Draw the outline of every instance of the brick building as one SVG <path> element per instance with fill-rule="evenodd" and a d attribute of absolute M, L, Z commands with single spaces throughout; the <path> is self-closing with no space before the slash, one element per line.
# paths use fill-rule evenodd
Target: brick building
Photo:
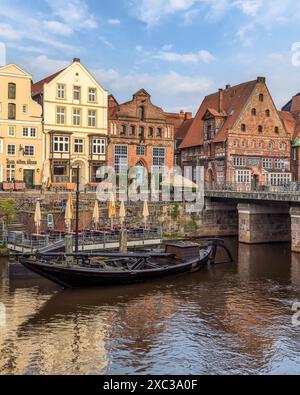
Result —
<path fill-rule="evenodd" d="M 282 121 L 273 101 L 266 84 L 265 78 L 259 76 L 256 80 L 233 86 L 227 85 L 225 89 L 221 89 L 205 98 L 180 147 L 182 151 L 182 166 L 204 166 L 206 184 L 211 187 L 216 186 L 222 186 L 226 183 L 255 189 L 264 184 L 278 185 L 290 181 L 292 176 L 290 171 L 291 139 L 290 131 Z"/>
<path fill-rule="evenodd" d="M 298 182 L 300 182 L 300 93 L 296 94 L 282 109 L 281 115 L 284 119 L 287 126 L 291 132 L 292 139 L 291 162 L 291 168 L 293 175 L 293 179 Z"/>
<path fill-rule="evenodd" d="M 150 96 L 143 88 L 133 95 L 133 99 L 120 105 L 113 96 L 109 96 L 109 133 L 108 156 L 108 165 L 114 167 L 118 175 L 128 168 L 136 167 L 146 168 L 148 173 L 156 172 L 160 172 L 163 166 L 173 167 L 174 159 L 174 124 L 162 109 L 152 104 Z"/>

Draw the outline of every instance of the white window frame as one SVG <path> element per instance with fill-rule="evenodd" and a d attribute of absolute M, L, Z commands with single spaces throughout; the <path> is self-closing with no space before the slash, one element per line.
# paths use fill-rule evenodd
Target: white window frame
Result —
<path fill-rule="evenodd" d="M 246 167 L 246 157 L 234 157 L 233 160 L 233 165 L 236 167 Z"/>
<path fill-rule="evenodd" d="M 129 153 L 128 146 L 126 145 L 115 145 L 114 150 L 114 158 L 115 168 L 116 174 L 126 174 L 128 170 L 128 157 Z"/>
<path fill-rule="evenodd" d="M 166 161 L 166 149 L 163 147 L 153 147 L 152 150 L 152 172 L 155 174 L 163 174 L 165 169 Z"/>
<path fill-rule="evenodd" d="M 70 137 L 62 136 L 54 136 L 53 139 L 53 152 L 56 153 L 69 153 L 70 147 Z"/>
<path fill-rule="evenodd" d="M 65 125 L 66 121 L 66 107 L 60 106 L 59 105 L 56 109 L 56 124 L 61 125 Z"/>
<path fill-rule="evenodd" d="M 6 178 L 8 182 L 12 182 L 10 181 L 15 180 L 16 170 L 16 165 L 14 164 L 7 164 L 6 167 Z"/>
<path fill-rule="evenodd" d="M 91 103 L 96 103 L 97 101 L 97 88 L 89 87 L 88 90 L 88 101 Z"/>
<path fill-rule="evenodd" d="M 31 128 L 27 127 L 23 127 L 22 130 L 22 137 L 27 138 L 36 138 L 36 135 L 37 129 L 32 127 Z"/>
<path fill-rule="evenodd" d="M 73 126 L 81 126 L 81 109 L 79 108 L 73 108 L 72 115 Z"/>
<path fill-rule="evenodd" d="M 77 86 L 73 86 L 73 100 L 76 102 L 80 102 L 81 100 L 81 86 L 75 85 Z"/>
<path fill-rule="evenodd" d="M 8 126 L 8 136 L 11 137 L 16 137 L 16 126 L 10 126 L 12 125 Z M 11 131 L 13 131 L 12 135 L 11 132 Z"/>
<path fill-rule="evenodd" d="M 66 85 L 64 84 L 58 83 L 57 86 L 57 98 L 63 100 L 67 99 L 66 98 Z"/>
<path fill-rule="evenodd" d="M 235 182 L 239 184 L 250 184 L 251 182 L 251 171 L 249 170 L 236 170 L 235 173 Z"/>
<path fill-rule="evenodd" d="M 94 138 L 93 141 L 92 145 L 93 155 L 105 155 L 106 147 L 106 140 L 102 138 Z"/>
<path fill-rule="evenodd" d="M 84 139 L 80 138 L 75 138 L 74 141 L 74 153 L 83 154 L 84 152 Z"/>
<path fill-rule="evenodd" d="M 273 167 L 273 158 L 263 158 L 262 161 L 262 168 L 265 169 L 272 169 Z"/>
<path fill-rule="evenodd" d="M 14 144 L 8 144 L 7 147 L 7 155 L 10 156 L 16 156 L 16 145 Z M 12 152 L 9 152 L 12 147 L 13 147 L 13 148 Z"/>
<path fill-rule="evenodd" d="M 97 110 L 95 110 L 89 109 L 88 112 L 88 126 L 91 127 L 95 128 L 97 125 Z"/>
<path fill-rule="evenodd" d="M 31 157 L 35 156 L 35 146 L 31 145 L 25 145 L 24 148 L 23 155 L 29 157 Z"/>
<path fill-rule="evenodd" d="M 136 150 L 136 155 L 141 157 L 145 157 L 146 155 L 146 146 L 144 145 L 137 145 Z"/>
<path fill-rule="evenodd" d="M 268 173 L 267 176 L 267 184 L 273 186 L 282 186 L 282 185 L 290 183 L 292 180 L 292 173 Z"/>

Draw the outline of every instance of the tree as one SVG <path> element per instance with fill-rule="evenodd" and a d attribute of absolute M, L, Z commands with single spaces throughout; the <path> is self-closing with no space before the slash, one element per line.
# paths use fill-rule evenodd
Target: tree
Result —
<path fill-rule="evenodd" d="M 0 218 L 3 219 L 4 223 L 7 225 L 12 223 L 16 216 L 17 212 L 15 201 L 11 199 L 4 201 L 0 201 Z"/>

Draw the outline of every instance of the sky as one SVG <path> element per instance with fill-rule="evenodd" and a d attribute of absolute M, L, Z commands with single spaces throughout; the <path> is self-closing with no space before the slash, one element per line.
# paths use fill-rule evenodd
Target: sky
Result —
<path fill-rule="evenodd" d="M 276 105 L 281 108 L 294 94 L 300 92 L 300 1 L 290 0 L 61 0 L 0 0 L 0 53 L 6 47 L 6 62 L 18 64 L 33 75 L 34 82 L 67 66 L 77 56 L 103 86 L 121 102 L 128 101 L 137 90 L 144 88 L 151 94 L 153 103 L 169 111 L 196 111 L 205 96 L 229 84 L 233 85 L 265 76 Z"/>

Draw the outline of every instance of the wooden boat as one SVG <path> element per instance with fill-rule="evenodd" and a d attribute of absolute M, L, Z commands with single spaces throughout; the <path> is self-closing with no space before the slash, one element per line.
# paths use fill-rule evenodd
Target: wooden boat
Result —
<path fill-rule="evenodd" d="M 186 242 L 172 242 L 166 244 L 164 253 L 148 252 L 150 253 L 129 253 L 125 254 L 115 253 L 110 253 L 88 254 L 83 253 L 71 254 L 46 254 L 24 255 L 19 258 L 20 263 L 33 272 L 65 288 L 78 288 L 137 283 L 168 276 L 186 273 L 193 273 L 198 271 L 207 265 L 210 259 L 214 259 L 216 253 L 217 243 L 211 242 L 206 247 L 202 247 L 198 244 Z"/>

